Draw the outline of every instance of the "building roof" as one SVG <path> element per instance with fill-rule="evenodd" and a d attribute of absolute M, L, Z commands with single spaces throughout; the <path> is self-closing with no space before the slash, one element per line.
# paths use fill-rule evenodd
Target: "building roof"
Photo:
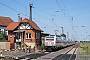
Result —
<path fill-rule="evenodd" d="M 43 37 L 48 36 L 51 34 L 45 33 L 41 33 L 42 38 Z"/>
<path fill-rule="evenodd" d="M 6 17 L 0 16 L 0 25 L 3 26 L 7 26 L 12 22 L 14 22 L 10 17 Z"/>
<path fill-rule="evenodd" d="M 37 25 L 35 22 L 26 18 L 25 19 L 20 21 L 21 22 L 13 22 L 8 25 L 6 29 L 7 30 L 12 30 L 16 29 L 19 24 L 23 22 L 27 22 L 28 23 L 36 30 L 42 31 Z"/>
<path fill-rule="evenodd" d="M 15 29 L 19 24 L 19 22 L 12 22 L 7 26 L 6 30 L 11 30 L 11 31 Z"/>
<path fill-rule="evenodd" d="M 27 22 L 36 30 L 42 31 L 37 25 L 35 22 L 26 18 L 20 22 Z"/>

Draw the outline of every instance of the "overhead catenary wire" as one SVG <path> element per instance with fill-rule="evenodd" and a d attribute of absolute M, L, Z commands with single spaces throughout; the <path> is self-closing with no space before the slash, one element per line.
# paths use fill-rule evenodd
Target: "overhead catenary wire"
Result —
<path fill-rule="evenodd" d="M 69 16 L 70 17 L 69 13 L 68 12 L 64 3 L 63 0 L 61 0 L 64 7 L 64 8 Z"/>
<path fill-rule="evenodd" d="M 83 9 L 90 8 L 90 4 L 89 6 L 86 6 L 74 8 L 68 8 L 69 11 L 79 10 L 80 8 L 80 10 Z"/>
<path fill-rule="evenodd" d="M 23 15 L 27 17 L 30 17 L 28 16 L 27 15 L 16 10 L 15 9 L 8 6 L 3 3 L 0 2 L 0 4 L 10 9 Z M 37 21 L 53 29 L 54 28 L 50 26 L 41 22 L 37 20 L 35 21 Z"/>
<path fill-rule="evenodd" d="M 84 7 L 72 8 L 70 8 L 76 10 L 74 9 L 78 10 L 77 9 L 85 8 L 89 8 L 90 6 L 82 6 Z M 14 0 L 13 1 L 25 8 L 25 10 L 25 12 L 27 8 L 28 10 L 28 8 L 18 2 Z M 87 11 L 73 16 L 74 17 L 84 14 L 90 12 L 90 11 Z M 61 0 L 62 3 L 65 9 L 69 16 L 70 18 L 70 16 L 68 12 L 64 3 L 63 0 Z M 37 7 L 34 7 L 35 9 L 40 10 L 40 11 L 50 15 L 53 15 L 51 14 L 46 12 L 36 8 Z M 46 8 L 45 7 L 45 9 L 46 9 Z M 26 13 L 27 15 L 27 12 Z"/>
<path fill-rule="evenodd" d="M 39 14 L 35 12 L 32 12 L 42 17 L 51 22 L 58 28 L 59 28 L 57 24 L 53 23 L 55 22 L 48 19 L 43 16 L 42 16 Z M 43 12 L 50 15 L 51 16 L 53 14 L 48 13 L 36 8 L 37 7 L 32 7 L 34 8 L 41 12 Z M 15 2 L 26 9 L 29 9 L 27 8 L 23 5 L 14 0 L 13 1 Z M 26 10 L 25 9 L 25 11 L 26 11 Z M 27 13 L 26 14 L 27 16 Z"/>
<path fill-rule="evenodd" d="M 57 0 L 55 0 L 57 4 L 62 12 L 69 23 L 70 23 L 67 18 L 66 14 L 65 13 L 62 9 Z"/>
<path fill-rule="evenodd" d="M 29 17 L 27 15 L 22 13 L 19 11 L 15 10 L 15 9 L 8 6 L 0 2 L 1 5 L 5 6 L 10 9 L 12 9 L 12 10 L 17 12 L 23 15 Z"/>
<path fill-rule="evenodd" d="M 15 11 L 21 14 L 21 12 L 14 9 Z M 23 15 L 29 17 L 29 16 L 27 16 L 27 14 L 22 14 Z M 44 17 L 43 18 L 45 18 L 46 20 L 50 20 Z M 38 15 L 41 16 L 40 14 L 37 14 Z M 46 26 L 50 26 L 45 24 Z M 12 8 L 10 7 L 10 8 Z M 27 9 L 27 8 L 26 9 Z M 13 10 L 13 9 L 12 9 Z M 63 12 L 64 12 L 64 11 Z M 36 13 L 35 13 L 36 14 Z M 66 14 L 66 13 L 65 13 Z M 51 20 L 50 21 L 51 21 Z M 39 22 L 39 21 L 38 21 Z"/>
<path fill-rule="evenodd" d="M 64 7 L 64 8 L 71 19 L 72 20 L 73 20 L 73 17 L 70 17 L 69 13 L 68 12 L 64 3 L 63 0 L 61 0 Z M 73 23 L 72 21 L 72 27 L 73 25 L 74 27 Z M 74 29 L 73 27 L 71 28 Z M 69 21 L 69 23 L 70 23 L 70 22 Z"/>
<path fill-rule="evenodd" d="M 76 17 L 87 13 L 90 12 L 90 11 L 86 11 L 86 12 L 81 13 L 73 16 L 74 17 Z"/>
<path fill-rule="evenodd" d="M 41 22 L 40 23 L 45 25 L 53 29 L 55 28 L 53 27 L 52 27 L 39 21 L 35 19 L 33 20 L 36 20 L 37 22 Z"/>
<path fill-rule="evenodd" d="M 24 6 L 16 1 L 14 0 L 12 0 L 14 1 L 23 7 L 24 7 L 24 8 L 29 9 Z M 66 15 L 65 12 L 63 11 L 60 6 L 59 6 L 63 13 L 63 12 L 66 18 L 68 17 Z M 52 21 L 40 15 L 41 15 L 34 12 L 36 14 L 44 18 L 47 20 Z M 66 11 L 67 11 L 66 7 L 65 7 L 64 2 L 61 0 L 64 6 L 64 7 Z M 57 27 L 60 28 L 57 26 L 57 24 L 54 23 L 54 21 L 52 20 L 53 24 Z M 40 11 L 50 15 L 52 14 L 46 13 L 46 12 L 40 10 Z M 68 14 L 70 18 L 70 15 Z M 72 28 L 75 31 L 73 27 Z M 37 9 L 38 11 L 39 9 Z M 68 22 L 70 23 L 69 21 Z M 58 5 L 60 5 L 58 4 Z M 35 8 L 35 7 L 34 7 Z M 67 12 L 68 13 L 68 12 Z M 68 20 L 68 19 L 67 19 Z"/>
<path fill-rule="evenodd" d="M 64 15 L 66 19 L 70 25 L 76 37 L 77 36 L 78 37 L 76 34 L 74 29 L 72 25 L 70 23 L 66 15 L 66 14 L 62 9 L 57 0 L 55 0 L 60 9 Z M 80 38 L 78 38 L 78 39 L 79 39 Z"/>
<path fill-rule="evenodd" d="M 86 12 L 81 13 L 73 16 L 74 17 L 84 14 L 88 13 L 89 12 L 90 12 L 90 11 L 86 11 Z M 64 0 L 61 0 L 63 5 L 64 5 L 64 7 L 69 16 L 70 18 L 70 16 L 67 10 L 63 1 Z M 84 8 L 88 8 L 90 6 L 86 6 L 82 7 L 78 7 L 79 9 Z M 75 11 L 75 8 L 74 9 Z M 77 8 L 76 9 L 77 11 Z"/>
<path fill-rule="evenodd" d="M 27 10 L 27 8 L 21 4 L 14 0 L 13 1 L 17 3 L 23 7 L 25 8 L 26 16 L 27 14 L 26 8 Z"/>

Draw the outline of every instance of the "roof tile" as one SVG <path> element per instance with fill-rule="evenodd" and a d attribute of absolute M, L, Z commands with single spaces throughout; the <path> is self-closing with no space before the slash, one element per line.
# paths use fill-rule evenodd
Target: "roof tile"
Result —
<path fill-rule="evenodd" d="M 10 17 L 6 17 L 0 16 L 0 25 L 3 26 L 7 26 L 12 22 L 14 22 Z"/>
<path fill-rule="evenodd" d="M 14 30 L 19 24 L 19 22 L 14 22 L 10 23 L 7 27 L 6 30 Z"/>
<path fill-rule="evenodd" d="M 29 23 L 32 27 L 36 30 L 42 31 L 37 25 L 35 22 L 26 18 L 25 19 L 20 21 L 20 23 L 25 22 Z M 19 24 L 19 22 L 13 22 L 5 29 L 10 30 L 14 30 Z"/>

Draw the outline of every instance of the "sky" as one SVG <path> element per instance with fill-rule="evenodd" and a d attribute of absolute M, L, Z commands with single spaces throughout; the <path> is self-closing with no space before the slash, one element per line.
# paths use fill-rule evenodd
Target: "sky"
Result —
<path fill-rule="evenodd" d="M 32 13 L 32 19 L 40 28 L 40 29 L 44 31 L 44 33 L 53 34 L 55 34 L 56 29 L 57 30 L 57 34 L 60 35 L 62 32 L 62 28 L 60 27 L 63 27 L 63 30 L 64 32 L 68 37 L 69 38 L 71 39 L 80 41 L 81 40 L 89 40 L 89 36 L 88 38 L 90 31 L 89 32 L 90 26 L 89 28 L 90 20 L 90 0 L 8 0 L 10 1 L 6 0 L 0 0 L 0 16 L 10 17 L 13 21 L 18 22 L 18 15 L 16 15 L 20 13 L 20 17 L 24 18 L 22 19 L 27 18 L 29 18 L 30 14 L 28 13 L 30 13 L 29 6 L 31 4 L 33 4 Z"/>

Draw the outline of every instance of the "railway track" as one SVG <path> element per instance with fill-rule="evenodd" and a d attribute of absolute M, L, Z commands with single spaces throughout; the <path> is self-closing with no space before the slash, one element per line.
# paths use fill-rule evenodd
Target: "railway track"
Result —
<path fill-rule="evenodd" d="M 56 57 L 53 59 L 51 60 L 75 60 L 76 56 L 76 53 L 78 46 L 74 46 L 73 48 L 68 51 L 64 54 L 61 54 Z"/>
<path fill-rule="evenodd" d="M 75 60 L 76 56 L 76 52 L 78 45 L 76 43 L 76 45 L 69 47 L 63 49 L 59 51 L 50 53 L 50 54 L 45 55 L 38 58 L 36 59 L 39 60 Z"/>
<path fill-rule="evenodd" d="M 78 45 L 77 44 L 72 46 L 71 46 L 60 50 L 55 52 L 45 53 L 36 54 L 32 54 L 21 57 L 22 58 L 18 60 L 23 60 L 21 59 L 26 60 L 75 60 L 76 56 L 76 53 Z"/>

